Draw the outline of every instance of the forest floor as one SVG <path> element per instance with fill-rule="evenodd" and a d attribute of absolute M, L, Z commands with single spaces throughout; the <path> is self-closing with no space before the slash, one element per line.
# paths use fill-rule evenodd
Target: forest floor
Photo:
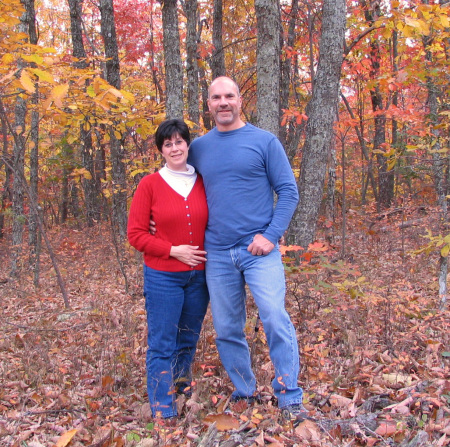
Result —
<path fill-rule="evenodd" d="M 125 265 L 122 273 L 106 223 L 87 230 L 67 225 L 47 230 L 71 301 L 66 309 L 47 250 L 43 249 L 39 288 L 34 287 L 32 273 L 25 270 L 17 279 L 9 279 L 9 233 L 0 243 L 0 445 L 9 447 L 74 446 L 251 446 L 444 446 L 450 444 L 450 312 L 439 310 L 437 252 L 412 254 L 427 245 L 426 230 L 439 231 L 438 215 L 435 209 L 412 206 L 380 215 L 363 210 L 348 211 L 344 250 L 341 230 L 327 230 L 331 243 L 325 242 L 325 232 L 312 247 L 312 256 L 298 268 L 287 267 L 287 306 L 297 331 L 302 363 L 300 382 L 304 390 L 304 402 L 312 418 L 296 426 L 281 420 L 271 393 L 272 368 L 263 331 L 258 322 L 254 304 L 249 297 L 247 333 L 263 403 L 251 405 L 230 403 L 231 384 L 221 365 L 215 346 L 214 333 L 209 311 L 204 325 L 195 362 L 191 399 L 179 398 L 180 418 L 173 424 L 150 417 L 145 384 L 146 321 L 142 293 L 142 271 L 140 255 L 129 249 L 122 255 Z"/>

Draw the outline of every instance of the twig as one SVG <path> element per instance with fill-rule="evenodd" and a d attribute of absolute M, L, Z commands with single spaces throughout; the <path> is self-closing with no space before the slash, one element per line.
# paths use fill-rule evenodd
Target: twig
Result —
<path fill-rule="evenodd" d="M 59 329 L 46 329 L 34 328 L 29 326 L 21 325 L 16 324 L 5 321 L 6 324 L 17 328 L 24 329 L 31 331 L 40 332 L 63 332 L 68 330 L 72 330 L 83 329 L 88 325 L 87 323 L 79 324 L 71 327 Z"/>

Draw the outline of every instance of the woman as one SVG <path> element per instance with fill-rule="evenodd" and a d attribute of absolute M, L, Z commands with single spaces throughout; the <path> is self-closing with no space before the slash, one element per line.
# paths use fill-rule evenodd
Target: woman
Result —
<path fill-rule="evenodd" d="M 206 259 L 203 244 L 208 214 L 205 193 L 202 179 L 187 162 L 190 139 L 189 127 L 182 120 L 172 119 L 162 122 L 155 133 L 155 142 L 166 163 L 161 170 L 145 177 L 140 181 L 131 204 L 128 221 L 128 238 L 131 245 L 144 254 L 144 294 L 146 302 L 148 329 L 148 347 L 146 361 L 148 395 L 153 416 L 168 418 L 177 416 L 175 394 L 189 391 L 191 377 L 190 372 L 202 324 L 209 300 L 204 269 Z M 154 235 L 149 233 L 150 219 L 158 224 Z"/>

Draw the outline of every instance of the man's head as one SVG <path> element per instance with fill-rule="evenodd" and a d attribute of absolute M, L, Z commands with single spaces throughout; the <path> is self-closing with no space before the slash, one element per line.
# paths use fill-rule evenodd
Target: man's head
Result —
<path fill-rule="evenodd" d="M 241 120 L 240 115 L 242 100 L 239 92 L 239 88 L 235 81 L 230 78 L 222 76 L 213 80 L 209 88 L 208 104 L 209 110 L 215 121 L 218 131 L 227 131 L 234 130 L 243 126 L 245 123 Z"/>

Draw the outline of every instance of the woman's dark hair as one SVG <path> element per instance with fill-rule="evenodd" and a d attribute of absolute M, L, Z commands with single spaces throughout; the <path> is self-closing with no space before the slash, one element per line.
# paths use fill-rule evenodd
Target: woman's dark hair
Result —
<path fill-rule="evenodd" d="M 189 129 L 187 125 L 183 120 L 179 119 L 169 119 L 162 122 L 158 127 L 155 134 L 155 142 L 157 147 L 160 152 L 162 151 L 162 147 L 165 140 L 170 139 L 177 134 L 187 143 L 188 147 L 190 143 L 190 133 Z"/>

